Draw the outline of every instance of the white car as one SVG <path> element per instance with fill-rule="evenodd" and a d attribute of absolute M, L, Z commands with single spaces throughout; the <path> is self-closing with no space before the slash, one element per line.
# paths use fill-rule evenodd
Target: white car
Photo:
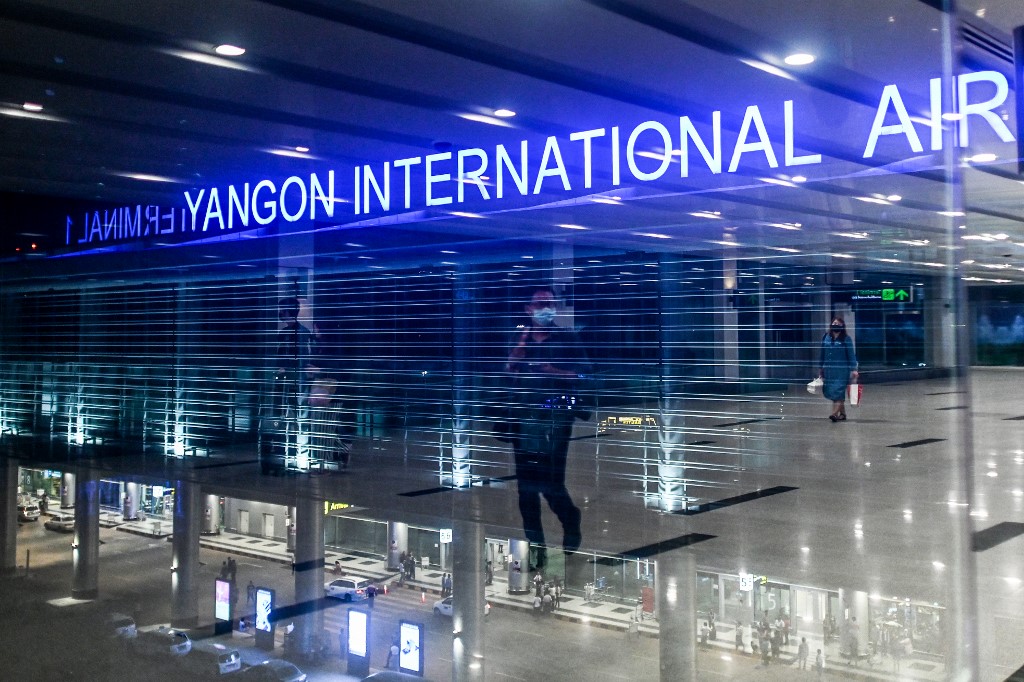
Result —
<path fill-rule="evenodd" d="M 433 613 L 438 616 L 453 617 L 452 601 L 452 597 L 450 596 L 445 598 L 435 601 L 433 605 Z M 485 602 L 485 616 L 489 614 L 491 607 L 490 602 Z"/>
<path fill-rule="evenodd" d="M 74 532 L 74 515 L 66 513 L 57 513 L 47 519 L 43 524 L 46 529 L 54 530 L 60 532 Z"/>
<path fill-rule="evenodd" d="M 40 510 L 38 506 L 32 502 L 28 504 L 19 504 L 17 508 L 18 510 L 18 521 L 35 521 L 39 519 L 40 515 Z"/>
<path fill-rule="evenodd" d="M 368 589 L 372 582 L 368 579 L 348 578 L 339 578 L 326 583 L 324 587 L 326 596 L 331 597 L 338 598 L 349 602 L 362 600 L 368 597 Z"/>

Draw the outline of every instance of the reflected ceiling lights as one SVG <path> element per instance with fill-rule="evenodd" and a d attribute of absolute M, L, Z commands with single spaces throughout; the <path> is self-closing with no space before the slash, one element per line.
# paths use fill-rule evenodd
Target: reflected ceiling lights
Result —
<path fill-rule="evenodd" d="M 516 112 L 509 109 L 504 108 L 501 108 L 494 110 L 493 115 L 500 118 L 510 118 L 515 116 Z"/>
<path fill-rule="evenodd" d="M 493 116 L 488 116 L 483 114 L 469 113 L 460 113 L 456 114 L 463 119 L 501 127 L 514 127 L 510 124 L 501 118 Z"/>
<path fill-rule="evenodd" d="M 579 230 L 588 230 L 589 228 L 580 225 L 572 224 L 558 224 L 555 226 L 566 229 Z"/>
<path fill-rule="evenodd" d="M 994 161 L 998 158 L 996 154 L 992 153 L 981 153 L 967 158 L 966 161 L 973 163 L 988 163 Z"/>
<path fill-rule="evenodd" d="M 814 56 L 806 53 L 795 53 L 785 57 L 784 61 L 787 65 L 794 66 L 804 66 L 812 63 L 816 60 Z"/>
<path fill-rule="evenodd" d="M 30 102 L 26 102 L 21 106 L 25 111 L 34 112 L 39 112 L 43 110 L 43 106 L 41 104 Z"/>
<path fill-rule="evenodd" d="M 240 47 L 228 44 L 223 44 L 215 47 L 215 52 L 220 55 L 225 56 L 234 57 L 243 55 L 246 50 Z"/>

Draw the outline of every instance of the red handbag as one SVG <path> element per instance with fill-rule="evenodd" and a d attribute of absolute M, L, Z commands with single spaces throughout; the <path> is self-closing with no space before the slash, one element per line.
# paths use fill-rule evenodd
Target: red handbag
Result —
<path fill-rule="evenodd" d="M 859 384 L 849 384 L 847 387 L 847 400 L 851 406 L 857 406 L 861 403 L 863 394 L 863 385 Z"/>

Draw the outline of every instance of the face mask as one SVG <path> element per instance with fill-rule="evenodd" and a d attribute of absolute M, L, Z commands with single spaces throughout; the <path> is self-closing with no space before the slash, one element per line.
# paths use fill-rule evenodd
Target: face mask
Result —
<path fill-rule="evenodd" d="M 548 307 L 537 310 L 535 310 L 532 315 L 534 321 L 538 324 L 544 326 L 550 325 L 554 321 L 556 314 L 555 309 Z"/>
<path fill-rule="evenodd" d="M 839 325 L 832 325 L 831 327 L 831 331 L 835 333 L 840 333 L 843 331 L 843 327 Z"/>

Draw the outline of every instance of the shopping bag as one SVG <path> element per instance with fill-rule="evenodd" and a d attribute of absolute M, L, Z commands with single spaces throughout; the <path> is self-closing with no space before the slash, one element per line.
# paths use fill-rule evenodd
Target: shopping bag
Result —
<path fill-rule="evenodd" d="M 823 385 L 823 379 L 820 377 L 815 378 L 815 379 L 808 383 L 806 387 L 808 392 L 812 394 L 816 394 Z"/>
<path fill-rule="evenodd" d="M 860 384 L 849 384 L 847 387 L 847 400 L 851 406 L 857 406 L 862 402 L 863 390 L 863 386 Z"/>

